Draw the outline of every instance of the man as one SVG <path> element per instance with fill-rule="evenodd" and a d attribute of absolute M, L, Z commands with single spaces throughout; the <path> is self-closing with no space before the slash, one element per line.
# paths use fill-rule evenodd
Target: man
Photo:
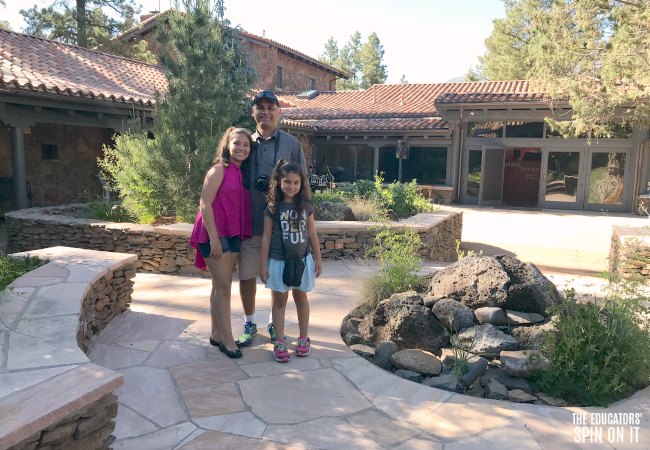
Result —
<path fill-rule="evenodd" d="M 302 165 L 305 174 L 307 174 L 305 158 L 300 142 L 294 137 L 285 132 L 278 130 L 278 126 L 281 115 L 280 103 L 273 91 L 265 90 L 258 93 L 253 100 L 252 115 L 256 123 L 256 132 L 252 135 L 254 142 L 254 147 L 249 157 L 250 165 L 250 182 L 249 186 L 252 206 L 253 230 L 253 237 L 242 242 L 240 256 L 239 278 L 240 294 L 245 315 L 244 329 L 237 341 L 238 346 L 247 346 L 251 344 L 254 336 L 257 332 L 257 327 L 255 315 L 255 306 L 256 284 L 259 273 L 261 238 L 263 233 L 264 213 L 266 202 L 265 198 L 271 174 L 276 162 L 280 160 L 295 162 Z M 269 323 L 269 334 L 275 339 L 272 324 Z"/>

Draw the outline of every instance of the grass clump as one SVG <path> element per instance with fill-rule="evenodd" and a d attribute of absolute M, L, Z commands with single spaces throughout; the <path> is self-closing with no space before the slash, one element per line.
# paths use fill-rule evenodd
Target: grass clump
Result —
<path fill-rule="evenodd" d="M 24 274 L 33 270 L 41 265 L 41 261 L 35 257 L 31 257 L 11 258 L 0 254 L 0 292 L 6 288 L 13 281 Z"/>
<path fill-rule="evenodd" d="M 356 196 L 346 200 L 345 203 L 352 211 L 356 220 L 359 221 L 380 221 L 387 220 L 388 216 L 387 211 L 382 206 L 377 199 L 371 197 L 367 198 Z"/>
<path fill-rule="evenodd" d="M 588 406 L 603 406 L 630 395 L 634 391 L 647 385 L 650 377 L 650 311 L 647 305 L 648 298 L 642 296 L 635 281 L 618 279 L 612 276 L 604 299 L 596 303 L 581 303 L 576 301 L 575 290 L 568 290 L 565 296 L 567 301 L 551 309 L 550 313 L 556 317 L 555 323 L 556 333 L 551 335 L 541 349 L 550 362 L 550 369 L 538 375 L 535 381 L 536 388 L 574 404 Z"/>
<path fill-rule="evenodd" d="M 132 223 L 137 221 L 137 218 L 132 215 L 124 206 L 100 199 L 90 201 L 87 205 L 87 209 L 84 214 L 87 218 L 110 221 L 113 222 L 128 222 Z"/>
<path fill-rule="evenodd" d="M 367 255 L 377 257 L 379 264 L 379 270 L 372 276 L 364 280 L 361 285 L 361 293 L 364 304 L 373 308 L 382 300 L 389 297 L 395 293 L 411 290 L 418 284 L 419 279 L 416 273 L 422 266 L 422 260 L 417 251 L 420 244 L 419 235 L 411 229 L 393 230 L 384 226 L 379 228 L 372 245 L 367 251 Z"/>

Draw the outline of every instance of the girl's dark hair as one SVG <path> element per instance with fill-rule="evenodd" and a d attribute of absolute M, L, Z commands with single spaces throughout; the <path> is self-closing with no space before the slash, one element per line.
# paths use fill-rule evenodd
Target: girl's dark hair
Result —
<path fill-rule="evenodd" d="M 279 160 L 275 166 L 271 175 L 267 197 L 267 202 L 271 213 L 275 213 L 276 206 L 283 200 L 283 194 L 281 190 L 281 179 L 291 173 L 299 174 L 301 181 L 301 186 L 299 192 L 294 198 L 294 204 L 299 214 L 304 211 L 308 202 L 311 202 L 311 191 L 307 177 L 301 165 L 296 163 Z"/>
<path fill-rule="evenodd" d="M 229 147 L 229 143 L 230 139 L 233 134 L 244 134 L 247 138 L 249 140 L 251 153 L 253 149 L 253 140 L 249 131 L 243 128 L 229 127 L 224 133 L 216 149 L 213 165 L 218 163 L 222 163 L 226 167 L 230 164 L 231 158 Z"/>

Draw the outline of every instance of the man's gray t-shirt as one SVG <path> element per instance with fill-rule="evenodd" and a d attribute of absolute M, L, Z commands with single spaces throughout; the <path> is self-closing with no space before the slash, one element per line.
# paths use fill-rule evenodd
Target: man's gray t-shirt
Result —
<path fill-rule="evenodd" d="M 306 202 L 305 209 L 300 215 L 297 210 L 296 205 L 292 202 L 280 202 L 276 208 L 275 213 L 270 213 L 268 206 L 264 212 L 265 215 L 272 218 L 274 223 L 270 246 L 269 258 L 280 260 L 291 258 L 301 258 L 311 252 L 309 240 L 309 234 L 307 226 L 307 218 L 313 214 L 314 210 L 311 202 Z M 282 242 L 283 240 L 286 251 L 286 257 L 283 253 Z"/>
<path fill-rule="evenodd" d="M 277 161 L 283 160 L 300 164 L 303 168 L 305 175 L 307 175 L 307 169 L 305 160 L 301 145 L 297 138 L 283 131 L 276 130 L 269 139 L 262 138 L 257 131 L 252 135 L 253 139 L 257 144 L 257 151 L 251 151 L 250 158 L 250 190 L 252 209 L 253 235 L 263 235 L 264 212 L 266 205 L 265 194 L 255 188 L 255 182 L 261 176 L 266 176 L 270 178 L 274 167 Z M 275 150 L 276 140 L 279 139 L 278 151 L 276 156 Z"/>

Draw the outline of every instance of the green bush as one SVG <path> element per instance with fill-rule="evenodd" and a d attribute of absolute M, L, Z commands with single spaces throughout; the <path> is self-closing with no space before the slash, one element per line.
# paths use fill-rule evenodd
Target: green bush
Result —
<path fill-rule="evenodd" d="M 367 250 L 367 256 L 373 256 L 377 258 L 379 263 L 379 269 L 376 274 L 362 282 L 361 291 L 363 303 L 374 308 L 382 300 L 389 297 L 395 293 L 411 290 L 418 284 L 419 279 L 415 273 L 422 268 L 422 261 L 417 251 L 420 245 L 419 235 L 413 230 L 409 228 L 397 231 L 386 227 L 380 227 L 371 247 Z"/>
<path fill-rule="evenodd" d="M 377 193 L 374 181 L 369 180 L 357 180 L 348 187 L 344 189 L 348 198 L 361 197 L 359 198 L 368 199 L 376 196 Z"/>
<path fill-rule="evenodd" d="M 345 203 L 345 198 L 344 194 L 341 190 L 337 189 L 326 189 L 324 190 L 314 191 L 312 194 L 312 201 L 315 207 L 317 207 L 323 202 Z"/>
<path fill-rule="evenodd" d="M 26 273 L 31 271 L 40 266 L 41 262 L 37 257 L 26 257 L 14 259 L 6 256 L 0 255 L 0 291 L 4 290 L 12 281 Z"/>
<path fill-rule="evenodd" d="M 575 404 L 587 406 L 605 405 L 627 396 L 648 384 L 650 373 L 650 342 L 649 311 L 643 302 L 648 300 L 638 296 L 638 291 L 630 295 L 630 282 L 618 280 L 610 288 L 605 299 L 598 303 L 576 303 L 574 290 L 567 291 L 566 302 L 551 309 L 551 314 L 557 317 L 555 324 L 558 334 L 550 336 L 541 350 L 550 360 L 550 369 L 538 375 L 535 381 L 537 389 Z"/>

